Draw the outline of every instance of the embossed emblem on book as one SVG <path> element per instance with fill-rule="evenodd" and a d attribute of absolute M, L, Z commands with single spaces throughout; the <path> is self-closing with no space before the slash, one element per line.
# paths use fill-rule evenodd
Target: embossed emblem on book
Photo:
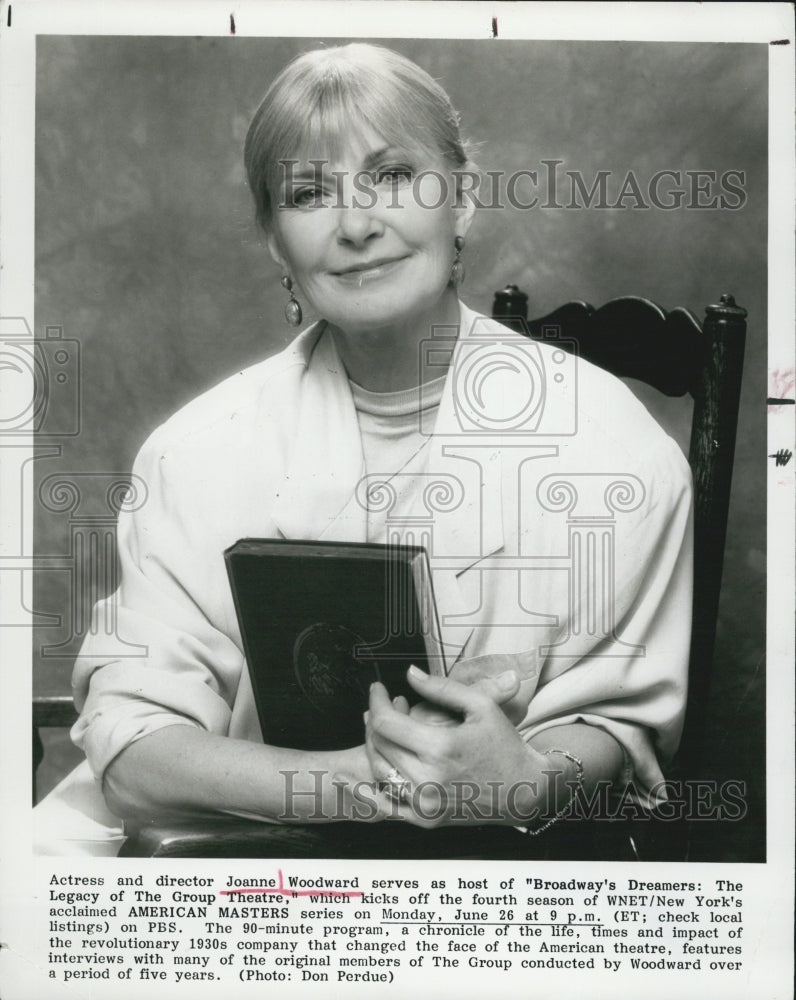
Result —
<path fill-rule="evenodd" d="M 305 628 L 296 639 L 293 652 L 293 663 L 296 679 L 302 691 L 314 708 L 325 714 L 340 712 L 341 699 L 359 712 L 366 706 L 370 684 L 381 679 L 378 665 L 375 661 L 357 656 L 356 650 L 366 646 L 365 641 L 353 631 L 341 625 L 318 623 Z"/>

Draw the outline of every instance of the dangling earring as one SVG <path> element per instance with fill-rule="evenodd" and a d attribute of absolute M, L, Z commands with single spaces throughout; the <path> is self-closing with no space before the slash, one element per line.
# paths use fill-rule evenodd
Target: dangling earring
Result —
<path fill-rule="evenodd" d="M 454 243 L 456 255 L 451 267 L 450 282 L 452 287 L 457 288 L 461 285 L 465 277 L 465 266 L 461 259 L 461 254 L 465 246 L 465 240 L 463 236 L 456 236 Z"/>
<path fill-rule="evenodd" d="M 290 299 L 285 308 L 285 319 L 288 324 L 295 327 L 300 325 L 302 321 L 302 309 L 293 292 L 293 283 L 291 278 L 287 275 L 283 275 L 281 279 L 281 284 L 289 294 Z"/>

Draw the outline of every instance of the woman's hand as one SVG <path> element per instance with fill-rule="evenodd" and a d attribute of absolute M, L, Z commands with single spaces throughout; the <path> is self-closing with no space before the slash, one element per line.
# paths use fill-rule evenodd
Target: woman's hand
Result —
<path fill-rule="evenodd" d="M 492 697 L 501 707 L 504 714 L 515 725 L 521 723 L 527 713 L 529 703 L 536 686 L 536 668 L 535 659 L 530 665 L 528 659 L 531 653 L 519 658 L 516 654 L 494 653 L 457 661 L 451 671 L 452 679 L 466 685 L 475 685 Z M 509 673 L 514 673 L 520 677 L 518 684 L 511 690 L 500 678 Z"/>
<path fill-rule="evenodd" d="M 498 704 L 512 700 L 519 689 L 519 679 L 513 670 L 496 677 L 484 678 L 470 686 L 449 678 L 432 677 L 412 667 L 408 673 L 409 682 L 425 701 L 443 709 L 451 718 L 462 720 L 448 725 L 430 724 L 420 720 L 429 710 L 406 712 L 403 704 L 393 704 L 382 684 L 373 684 L 367 721 L 366 747 L 375 778 L 383 781 L 393 767 L 409 782 L 409 801 L 393 807 L 401 818 L 428 828 L 450 823 L 518 823 L 534 814 L 547 782 L 542 773 L 548 761 L 523 741 Z"/>
<path fill-rule="evenodd" d="M 497 654 L 459 662 L 454 666 L 451 675 L 452 679 L 462 684 L 475 687 L 491 698 L 502 710 L 512 723 L 517 724 L 523 719 L 527 709 L 527 700 L 523 700 L 521 691 L 522 685 L 516 681 L 516 672 L 508 667 L 513 658 Z M 460 713 L 447 710 L 424 699 L 407 710 L 411 717 L 430 725 L 454 725 L 462 720 Z M 405 703 L 405 699 L 400 698 L 393 701 L 394 708 L 401 702 Z"/>
<path fill-rule="evenodd" d="M 394 804 L 379 786 L 379 782 L 375 777 L 366 746 L 363 744 L 344 751 L 336 752 L 333 759 L 334 769 L 331 775 L 330 790 L 326 801 L 330 811 L 330 818 L 337 820 L 352 820 L 362 822 L 379 822 L 388 818 L 394 818 Z M 407 702 L 403 699 L 402 711 L 408 711 Z M 384 776 L 389 772 L 390 765 L 382 769 Z"/>

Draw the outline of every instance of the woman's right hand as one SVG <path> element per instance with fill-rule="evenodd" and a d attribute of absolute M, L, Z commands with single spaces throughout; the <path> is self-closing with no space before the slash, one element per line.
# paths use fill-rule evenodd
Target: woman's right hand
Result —
<path fill-rule="evenodd" d="M 512 704 L 520 686 L 515 670 L 510 669 L 493 676 L 478 675 L 473 671 L 462 671 L 456 679 L 487 695 L 495 704 L 502 707 L 507 717 L 512 722 Z M 393 699 L 393 708 L 398 712 L 405 715 L 416 721 L 429 726 L 453 726 L 462 722 L 462 716 L 447 711 L 439 705 L 423 700 L 410 707 L 403 695 Z M 388 774 L 392 766 L 378 751 L 369 738 L 364 748 L 371 774 L 376 776 Z M 365 713 L 366 724 L 370 713 Z"/>
<path fill-rule="evenodd" d="M 498 655 L 494 657 L 481 657 L 476 661 L 462 661 L 453 668 L 451 676 L 459 682 L 476 688 L 489 697 L 502 708 L 506 717 L 516 725 L 525 716 L 526 706 L 523 701 L 518 702 L 519 689 L 516 680 L 516 672 L 513 668 L 500 670 L 505 664 Z M 429 725 L 452 725 L 460 722 L 462 718 L 450 714 L 440 707 L 424 700 L 411 707 L 409 713 L 412 718 Z M 484 673 L 484 660 L 496 672 Z"/>
<path fill-rule="evenodd" d="M 368 748 L 364 744 L 334 753 L 334 771 L 331 777 L 328 804 L 331 818 L 335 820 L 354 820 L 360 822 L 380 822 L 396 814 L 394 805 L 379 787 L 379 783 L 376 778 Z"/>

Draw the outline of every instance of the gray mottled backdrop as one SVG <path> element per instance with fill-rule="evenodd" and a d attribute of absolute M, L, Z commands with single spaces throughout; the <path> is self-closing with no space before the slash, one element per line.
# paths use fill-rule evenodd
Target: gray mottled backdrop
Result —
<path fill-rule="evenodd" d="M 592 209 L 483 210 L 468 237 L 465 301 L 488 313 L 494 291 L 511 280 L 525 288 L 536 316 L 575 296 L 600 304 L 615 295 L 642 294 L 667 307 L 683 304 L 701 316 L 705 305 L 729 289 L 750 312 L 750 327 L 718 638 L 716 678 L 710 704 L 710 776 L 745 780 L 751 817 L 705 837 L 704 857 L 758 861 L 763 855 L 764 704 L 767 105 L 767 50 L 762 45 L 400 40 L 387 43 L 419 62 L 449 90 L 483 170 L 545 170 L 539 161 L 556 158 L 591 184 L 599 170 L 611 171 L 608 190 L 613 202 L 628 169 L 639 179 L 642 193 L 657 170 L 744 171 L 745 200 L 741 208 L 656 208 Z M 79 518 L 102 519 L 112 474 L 127 472 L 143 438 L 180 404 L 228 374 L 283 347 L 292 335 L 282 318 L 285 295 L 253 222 L 240 154 L 249 118 L 273 75 L 293 54 L 315 46 L 308 40 L 73 37 L 39 37 L 37 55 L 36 334 L 54 325 L 80 343 L 80 434 L 59 440 L 59 452 L 37 462 L 37 482 L 54 487 L 54 474 L 71 474 L 81 496 L 49 493 L 36 502 L 36 545 L 39 555 L 70 556 L 80 535 Z M 56 617 L 35 633 L 35 689 L 40 692 L 68 691 L 72 654 L 89 588 L 76 581 L 68 558 L 35 578 L 36 611 Z M 41 787 L 49 787 L 74 759 L 64 735 L 52 735 Z M 68 391 L 53 390 L 47 417 L 50 428 L 69 423 L 78 404 L 71 378 Z M 668 404 L 663 414 L 681 440 L 687 417 Z M 709 203 L 718 185 L 698 199 Z M 568 185 L 557 200 L 569 204 Z"/>

